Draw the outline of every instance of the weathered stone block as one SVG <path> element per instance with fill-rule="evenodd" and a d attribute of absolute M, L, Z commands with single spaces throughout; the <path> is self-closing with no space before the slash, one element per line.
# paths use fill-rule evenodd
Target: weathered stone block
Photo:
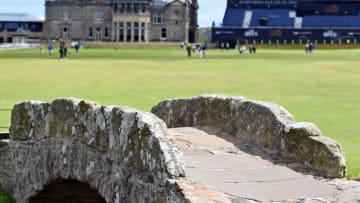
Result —
<path fill-rule="evenodd" d="M 28 103 L 24 102 L 14 106 L 11 116 L 11 125 L 10 129 L 11 133 L 11 139 L 16 140 L 24 140 L 31 139 L 32 134 L 32 121 L 30 120 L 29 109 L 27 109 L 27 104 Z"/>
<path fill-rule="evenodd" d="M 203 126 L 213 126 L 235 136 L 248 144 L 274 155 L 294 159 L 301 163 L 305 163 L 309 167 L 323 176 L 330 177 L 344 177 L 346 173 L 345 159 L 340 145 L 329 138 L 323 137 L 320 130 L 313 124 L 309 123 L 295 123 L 294 117 L 283 107 L 273 103 L 247 100 L 243 97 L 230 97 L 222 95 L 202 95 L 202 96 L 184 99 L 180 99 L 168 100 L 160 103 L 152 108 L 152 112 L 165 121 L 168 127 Z"/>
<path fill-rule="evenodd" d="M 0 147 L 6 151 L 0 155 L 0 162 L 7 160 L 10 170 L 0 163 L 0 183 L 6 183 L 3 188 L 15 196 L 16 202 L 25 202 L 37 192 L 43 189 L 45 185 L 56 179 L 72 179 L 87 183 L 92 187 L 98 190 L 99 194 L 105 198 L 107 202 L 116 202 L 120 199 L 125 202 L 169 202 L 170 196 L 178 192 L 169 190 L 168 184 L 170 179 L 184 177 L 184 164 L 182 160 L 182 155 L 172 139 L 167 133 L 166 124 L 152 114 L 141 112 L 134 109 L 111 106 L 107 107 L 94 104 L 96 103 L 70 98 L 56 100 L 50 103 L 26 102 L 15 105 L 12 115 L 11 140 L 9 144 Z M 118 190 L 113 186 L 117 186 Z"/>
<path fill-rule="evenodd" d="M 301 122 L 303 123 L 295 123 L 287 125 L 285 129 L 285 133 L 282 138 L 282 156 L 294 158 L 302 161 L 309 166 L 316 169 L 320 173 L 324 176 L 329 177 L 346 177 L 346 165 L 342 149 L 339 143 L 329 138 L 323 136 L 320 130 L 315 124 L 309 123 Z"/>
<path fill-rule="evenodd" d="M 59 99 L 54 101 L 53 101 L 50 108 L 50 117 L 49 130 L 50 136 L 59 138 L 61 137 L 65 137 L 69 138 L 73 137 L 73 128 L 75 125 L 75 113 L 76 107 L 79 103 L 80 101 L 79 100 L 71 99 Z"/>

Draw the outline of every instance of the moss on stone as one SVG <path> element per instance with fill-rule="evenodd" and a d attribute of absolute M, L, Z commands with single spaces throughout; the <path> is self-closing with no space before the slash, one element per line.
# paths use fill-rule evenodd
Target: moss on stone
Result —
<path fill-rule="evenodd" d="M 0 185 L 0 203 L 15 203 L 15 201 L 11 196 L 11 195 L 3 190 L 1 184 Z"/>
<path fill-rule="evenodd" d="M 29 136 L 30 129 L 32 128 L 30 118 L 29 111 L 26 107 L 26 102 L 24 102 L 14 106 L 11 116 L 11 139 L 16 140 L 25 140 L 30 139 Z"/>

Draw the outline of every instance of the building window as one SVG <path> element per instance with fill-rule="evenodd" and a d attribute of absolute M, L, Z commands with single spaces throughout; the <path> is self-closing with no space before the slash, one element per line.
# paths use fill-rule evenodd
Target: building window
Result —
<path fill-rule="evenodd" d="M 70 12 L 68 11 L 61 11 L 60 14 L 60 19 L 66 21 L 70 20 Z"/>
<path fill-rule="evenodd" d="M 127 13 L 132 12 L 133 4 L 131 3 L 127 3 L 126 6 L 126 11 L 129 12 Z"/>
<path fill-rule="evenodd" d="M 93 38 L 93 28 L 90 27 L 89 30 L 89 38 Z"/>
<path fill-rule="evenodd" d="M 145 23 L 141 23 L 141 41 L 144 42 L 145 40 Z"/>
<path fill-rule="evenodd" d="M 139 41 L 139 24 L 140 23 L 136 22 L 134 24 L 134 41 L 137 42 Z"/>
<path fill-rule="evenodd" d="M 134 12 L 137 13 L 139 12 L 139 3 L 134 3 L 134 7 L 133 5 L 134 9 Z"/>
<path fill-rule="evenodd" d="M 131 42 L 132 23 L 131 22 L 127 22 L 126 25 L 127 26 L 126 31 L 126 40 L 127 42 Z"/>
<path fill-rule="evenodd" d="M 164 23 L 164 13 L 162 12 L 155 12 L 153 16 L 153 23 L 156 24 L 160 24 Z"/>
<path fill-rule="evenodd" d="M 9 22 L 5 23 L 5 27 L 4 25 L 5 29 L 7 29 L 9 31 L 16 31 L 19 27 L 19 23 L 13 22 Z"/>
<path fill-rule="evenodd" d="M 30 29 L 29 28 L 29 23 L 24 23 L 20 26 L 22 27 L 26 30 Z"/>
<path fill-rule="evenodd" d="M 124 23 L 123 22 L 119 22 L 119 41 L 123 42 L 124 40 Z"/>
<path fill-rule="evenodd" d="M 101 10 L 95 10 L 94 13 L 94 20 L 96 21 L 100 21 L 104 20 L 104 12 Z"/>
<path fill-rule="evenodd" d="M 143 3 L 140 5 L 140 9 L 142 13 L 145 13 L 146 9 L 146 5 L 147 4 Z"/>
<path fill-rule="evenodd" d="M 36 30 L 36 26 L 37 28 L 36 24 L 31 24 L 30 29 L 32 30 Z"/>
<path fill-rule="evenodd" d="M 118 12 L 119 12 L 123 13 L 125 10 L 125 3 L 119 3 L 118 5 L 117 3 L 117 8 Z"/>
<path fill-rule="evenodd" d="M 29 29 L 33 32 L 42 32 L 42 23 L 30 23 L 26 26 L 24 26 L 29 28 L 27 29 Z"/>
<path fill-rule="evenodd" d="M 109 37 L 109 30 L 107 26 L 105 29 L 104 37 L 107 38 Z"/>
<path fill-rule="evenodd" d="M 162 28 L 161 31 L 161 37 L 162 39 L 166 39 L 167 37 L 167 32 L 166 28 Z"/>

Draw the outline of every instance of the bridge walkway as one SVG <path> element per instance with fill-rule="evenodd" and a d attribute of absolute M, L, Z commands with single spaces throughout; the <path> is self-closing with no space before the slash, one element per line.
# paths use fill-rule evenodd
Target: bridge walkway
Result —
<path fill-rule="evenodd" d="M 307 175 L 294 171 L 285 164 L 280 165 L 254 154 L 249 146 L 245 146 L 242 142 L 231 136 L 217 132 L 215 134 L 209 133 L 210 129 L 204 130 L 186 127 L 184 128 L 175 128 L 169 129 L 169 133 L 175 137 L 178 145 L 184 153 L 184 157 L 186 168 L 186 176 L 191 179 L 223 193 L 234 202 L 300 202 L 306 199 L 310 202 L 360 202 L 360 183 L 355 181 L 348 181 L 341 179 L 329 180 Z"/>

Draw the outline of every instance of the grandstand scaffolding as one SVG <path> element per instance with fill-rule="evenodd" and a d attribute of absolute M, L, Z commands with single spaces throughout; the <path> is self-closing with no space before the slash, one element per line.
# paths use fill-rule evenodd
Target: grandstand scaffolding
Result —
<path fill-rule="evenodd" d="M 239 43 L 247 42 L 266 43 L 306 43 L 310 42 L 333 43 L 335 42 L 352 43 L 360 41 L 360 0 L 339 1 L 327 0 L 228 0 L 223 22 L 221 27 L 214 27 L 212 30 L 212 40 L 217 43 L 228 42 L 233 46 Z"/>

